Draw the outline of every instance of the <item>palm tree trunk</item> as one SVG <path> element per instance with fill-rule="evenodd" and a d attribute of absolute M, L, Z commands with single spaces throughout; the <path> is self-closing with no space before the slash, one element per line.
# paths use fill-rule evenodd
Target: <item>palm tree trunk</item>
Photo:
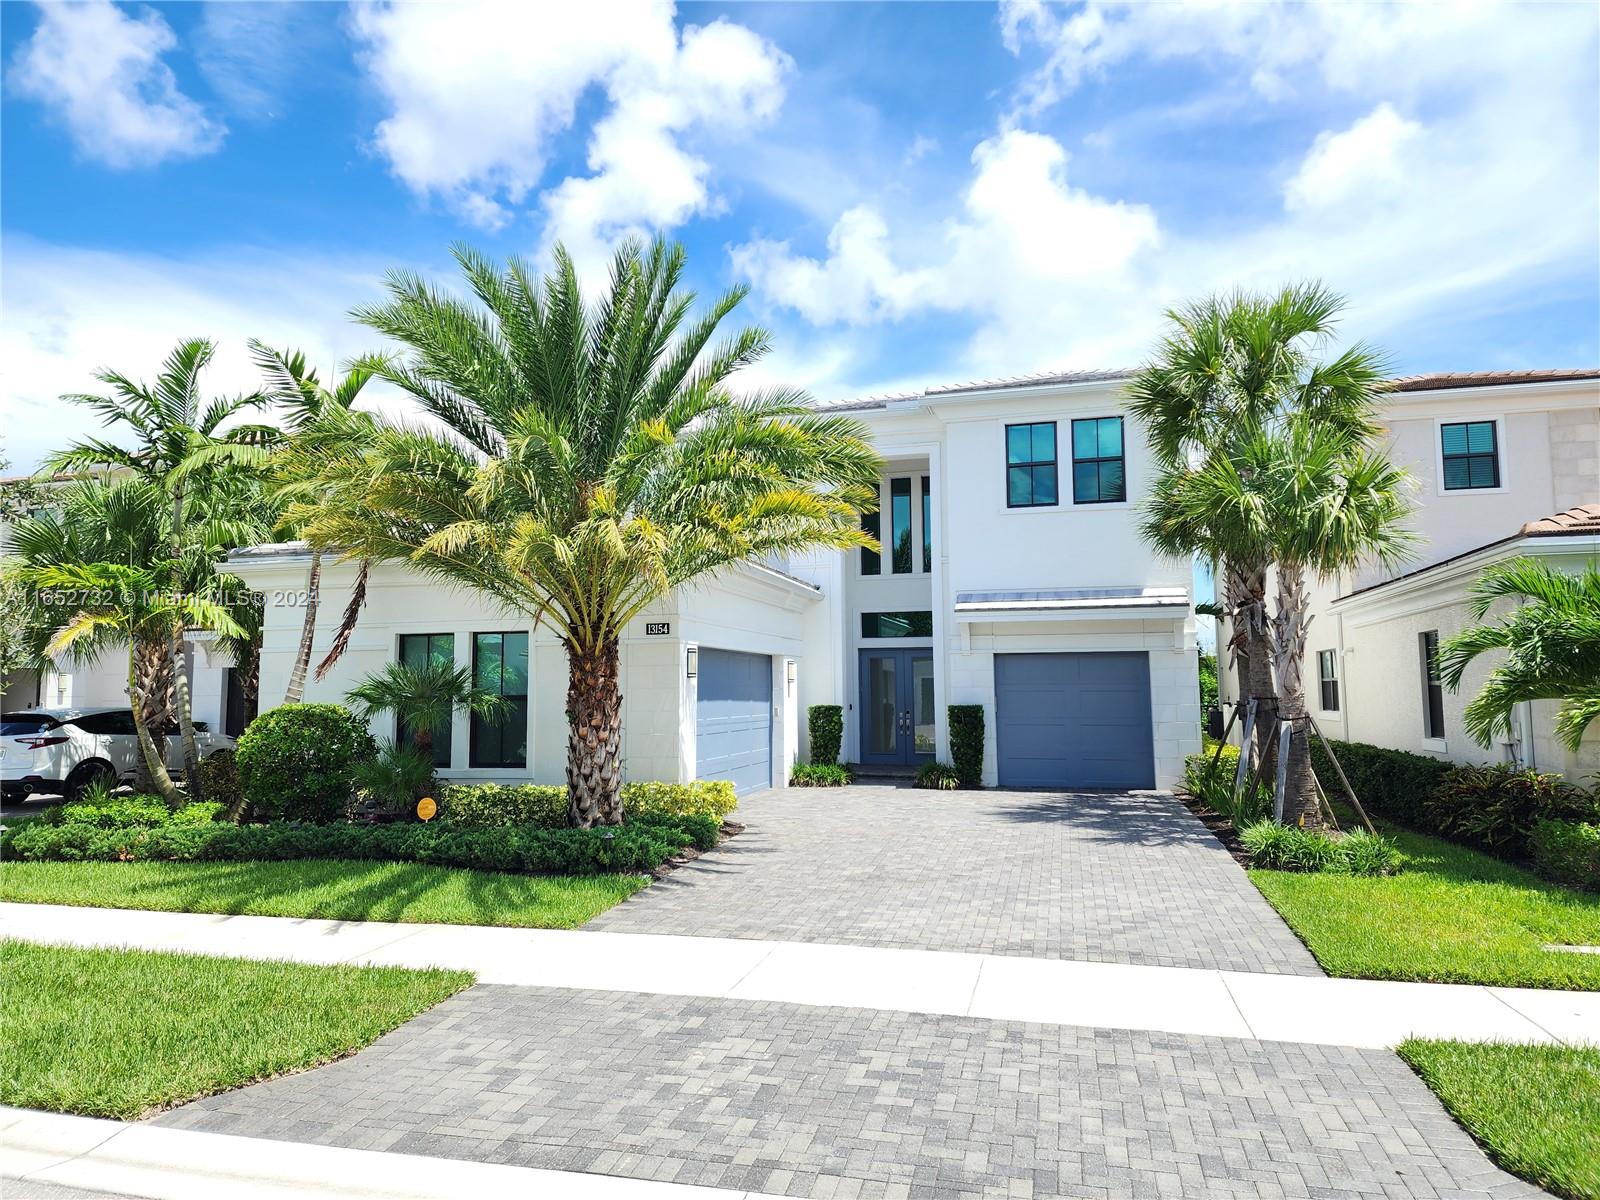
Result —
<path fill-rule="evenodd" d="M 136 642 L 130 645 L 127 690 L 131 705 L 145 772 L 152 782 L 154 790 L 163 798 L 171 809 L 175 810 L 183 806 L 185 799 L 167 771 L 163 755 L 158 749 L 145 714 L 145 698 L 141 696 L 137 683 L 138 648 Z"/>
<path fill-rule="evenodd" d="M 135 638 L 129 647 L 135 672 L 136 693 L 130 699 L 136 710 L 136 718 L 142 717 L 151 737 L 164 748 L 167 731 L 172 725 L 172 681 L 171 658 L 164 639 Z M 158 784 L 141 753 L 136 766 L 135 788 L 142 794 L 159 793 Z"/>
<path fill-rule="evenodd" d="M 321 554 L 313 549 L 307 583 L 305 612 L 300 640 L 289 683 L 285 695 L 284 704 L 302 703 L 307 673 L 309 669 L 315 630 L 320 588 Z"/>
<path fill-rule="evenodd" d="M 1276 613 L 1272 622 L 1272 646 L 1279 681 L 1281 714 L 1293 724 L 1287 765 L 1284 811 L 1284 823 L 1309 828 L 1321 828 L 1324 824 L 1310 762 L 1309 729 L 1303 680 L 1303 667 L 1309 621 L 1304 569 L 1297 564 L 1279 563 L 1277 577 Z"/>
<path fill-rule="evenodd" d="M 1274 757 L 1277 705 L 1268 635 L 1269 627 L 1265 597 L 1267 571 L 1265 565 L 1240 566 L 1243 588 L 1235 614 L 1235 621 L 1245 654 L 1244 665 L 1247 673 L 1249 698 L 1256 701 L 1256 721 L 1254 729 L 1254 756 L 1263 773 L 1270 770 Z"/>
<path fill-rule="evenodd" d="M 172 667 L 185 779 L 190 802 L 204 799 L 200 776 L 198 747 L 192 719 L 192 703 L 181 626 L 175 626 L 170 637 L 170 659 Z"/>
<path fill-rule="evenodd" d="M 567 773 L 570 824 L 580 829 L 599 824 L 621 824 L 623 817 L 621 798 L 621 698 L 619 680 L 619 645 L 613 635 L 591 650 L 568 642 L 569 684 L 567 703 L 569 726 Z"/>
<path fill-rule="evenodd" d="M 315 677 L 319 682 L 346 651 L 365 600 L 371 561 L 363 557 L 359 563 L 357 576 L 348 602 L 327 654 L 316 668 Z"/>
<path fill-rule="evenodd" d="M 1230 625 L 1234 626 L 1229 645 L 1236 674 L 1236 701 L 1243 702 L 1251 692 L 1250 655 L 1246 640 L 1233 618 L 1241 604 L 1245 603 L 1248 595 L 1248 582 L 1245 571 L 1230 561 L 1224 568 L 1224 606 L 1230 617 Z"/>

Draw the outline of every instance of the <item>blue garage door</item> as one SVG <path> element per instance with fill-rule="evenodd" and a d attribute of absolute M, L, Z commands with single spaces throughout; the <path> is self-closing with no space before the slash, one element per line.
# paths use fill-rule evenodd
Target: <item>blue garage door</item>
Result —
<path fill-rule="evenodd" d="M 696 754 L 698 779 L 730 779 L 741 794 L 771 786 L 772 670 L 770 657 L 701 647 L 699 653 Z"/>
<path fill-rule="evenodd" d="M 1009 654 L 995 656 L 997 760 L 1001 786 L 1044 788 L 1150 788 L 1154 787 L 1153 734 L 1148 656 L 1141 652 Z"/>

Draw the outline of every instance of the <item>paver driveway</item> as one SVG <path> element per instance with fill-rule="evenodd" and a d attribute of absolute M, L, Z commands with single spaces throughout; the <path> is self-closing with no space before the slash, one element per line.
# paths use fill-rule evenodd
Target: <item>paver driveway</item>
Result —
<path fill-rule="evenodd" d="M 1171 797 L 1151 793 L 935 792 L 886 786 L 768 792 L 748 800 L 738 812 L 747 832 L 588 924 L 587 929 L 820 942 L 1309 975 L 1321 974 L 1313 958 L 1203 826 Z"/>

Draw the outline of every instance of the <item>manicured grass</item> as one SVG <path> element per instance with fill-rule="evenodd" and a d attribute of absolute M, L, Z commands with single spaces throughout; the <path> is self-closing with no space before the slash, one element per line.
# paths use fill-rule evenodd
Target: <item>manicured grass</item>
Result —
<path fill-rule="evenodd" d="M 1506 1170 L 1571 1200 L 1600 1200 L 1600 1049 L 1409 1040 L 1398 1051 L 1440 1097 L 1451 1113 Z"/>
<path fill-rule="evenodd" d="M 130 1120 L 148 1111 L 335 1059 L 363 1046 L 471 983 L 470 974 L 439 970 L 303 965 L 133 951 L 33 945 L 0 941 L 0 1103 Z"/>
<path fill-rule="evenodd" d="M 1393 834 L 1409 860 L 1404 872 L 1385 878 L 1252 870 L 1249 877 L 1307 944 L 1324 969 L 1336 976 L 1594 990 L 1600 990 L 1600 956 L 1542 950 L 1545 944 L 1600 945 L 1600 896 L 1572 891 L 1540 879 L 1531 872 L 1438 839 L 1399 830 Z"/>
<path fill-rule="evenodd" d="M 181 863 L 167 862 L 10 862 L 0 865 L 0 900 L 172 911 L 341 919 L 574 929 L 645 886 L 646 880 L 636 875 L 529 876 L 389 862 L 314 859 L 266 862 Z"/>

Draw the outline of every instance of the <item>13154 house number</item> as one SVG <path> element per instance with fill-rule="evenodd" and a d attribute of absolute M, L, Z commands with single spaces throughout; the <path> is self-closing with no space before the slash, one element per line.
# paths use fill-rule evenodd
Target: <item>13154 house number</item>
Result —
<path fill-rule="evenodd" d="M 670 622 L 647 622 L 645 628 L 646 635 L 666 635 L 670 634 L 671 630 Z"/>

